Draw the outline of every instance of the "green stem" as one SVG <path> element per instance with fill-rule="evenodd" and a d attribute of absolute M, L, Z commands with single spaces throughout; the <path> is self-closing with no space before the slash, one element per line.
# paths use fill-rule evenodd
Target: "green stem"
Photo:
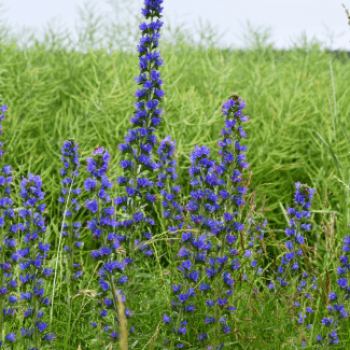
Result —
<path fill-rule="evenodd" d="M 183 308 L 180 304 L 180 309 L 177 322 L 175 330 L 175 334 L 176 334 L 176 333 L 179 328 L 183 312 Z M 174 341 L 175 335 L 172 338 L 170 346 L 170 349 L 173 350 L 174 348 Z"/>

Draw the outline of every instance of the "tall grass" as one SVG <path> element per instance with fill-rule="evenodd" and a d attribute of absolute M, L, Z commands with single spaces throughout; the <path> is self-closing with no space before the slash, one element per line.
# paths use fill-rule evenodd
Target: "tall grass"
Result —
<path fill-rule="evenodd" d="M 253 171 L 251 188 L 257 187 L 257 198 L 260 203 L 267 193 L 266 207 L 272 210 L 272 224 L 282 223 L 284 219 L 280 204 L 289 203 L 293 180 L 297 178 L 318 188 L 316 207 L 324 209 L 325 218 L 332 214 L 326 210 L 332 203 L 342 228 L 347 221 L 346 189 L 336 178 L 349 182 L 346 174 L 349 143 L 347 138 L 349 107 L 347 101 L 349 90 L 349 60 L 346 54 L 336 57 L 315 47 L 280 52 L 272 48 L 230 52 L 212 47 L 205 49 L 201 47 L 195 48 L 185 43 L 162 47 L 163 57 L 167 64 L 163 70 L 167 93 L 164 104 L 166 114 L 159 134 L 165 135 L 169 134 L 178 140 L 178 154 L 183 157 L 196 143 L 215 144 L 221 125 L 220 104 L 227 96 L 227 91 L 238 91 L 246 98 L 250 113 L 253 117 L 249 127 L 249 156 Z M 47 50 L 46 46 L 39 43 L 27 49 L 19 49 L 15 43 L 9 44 L 2 43 L 0 49 L 2 59 L 0 81 L 3 97 L 11 108 L 4 135 L 8 142 L 9 159 L 18 171 L 17 177 L 30 171 L 40 172 L 51 193 L 58 188 L 59 151 L 62 140 L 73 138 L 88 152 L 98 144 L 103 144 L 114 153 L 126 130 L 129 116 L 133 113 L 133 79 L 137 66 L 137 58 L 132 54 L 119 51 L 108 54 L 103 48 L 85 53 L 63 50 Z M 50 210 L 57 212 L 56 199 L 49 195 L 47 200 Z M 182 179 L 187 180 L 185 169 L 180 169 Z"/>

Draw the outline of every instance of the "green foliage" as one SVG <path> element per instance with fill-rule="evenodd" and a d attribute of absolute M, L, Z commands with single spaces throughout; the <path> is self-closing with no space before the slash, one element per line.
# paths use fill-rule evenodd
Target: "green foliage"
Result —
<path fill-rule="evenodd" d="M 165 118 L 159 132 L 160 137 L 170 134 L 177 141 L 178 158 L 187 160 L 189 152 L 195 144 L 215 145 L 223 122 L 220 109 L 222 103 L 232 91 L 239 91 L 247 102 L 247 112 L 252 116 L 248 125 L 248 149 L 252 172 L 252 183 L 250 187 L 257 190 L 256 198 L 259 204 L 268 193 L 266 206 L 270 211 L 270 221 L 273 225 L 284 224 L 284 219 L 279 202 L 286 206 L 291 202 L 292 183 L 297 179 L 318 188 L 315 207 L 325 210 L 317 216 L 329 216 L 328 208 L 332 206 L 340 218 L 340 227 L 344 228 L 348 214 L 348 205 L 339 205 L 349 191 L 337 179 L 347 182 L 347 169 L 349 142 L 347 138 L 349 107 L 345 101 L 350 89 L 347 83 L 349 78 L 349 60 L 344 56 L 340 59 L 315 47 L 305 50 L 297 49 L 285 52 L 269 49 L 264 52 L 258 50 L 236 51 L 231 52 L 214 48 L 194 48 L 185 43 L 180 43 L 176 46 L 163 44 L 162 52 L 166 64 L 162 72 L 167 94 L 164 100 Z M 60 161 L 58 156 L 62 141 L 72 137 L 79 142 L 84 156 L 99 144 L 109 149 L 113 156 L 114 172 L 118 155 L 116 149 L 128 127 L 129 116 L 133 113 L 133 93 L 135 89 L 133 78 L 137 71 L 137 55 L 118 51 L 108 54 L 104 48 L 85 53 L 63 50 L 49 50 L 41 43 L 26 49 L 20 49 L 14 44 L 2 44 L 0 53 L 2 58 L 0 81 L 2 94 L 9 107 L 9 116 L 4 132 L 9 154 L 8 159 L 18 171 L 18 176 L 31 171 L 41 173 L 49 195 L 47 199 L 50 212 L 57 213 L 56 199 L 52 197 L 59 185 L 57 180 Z M 335 109 L 330 68 L 331 61 L 337 102 L 336 115 L 329 110 Z M 185 187 L 188 178 L 185 160 L 180 170 L 180 177 Z"/>

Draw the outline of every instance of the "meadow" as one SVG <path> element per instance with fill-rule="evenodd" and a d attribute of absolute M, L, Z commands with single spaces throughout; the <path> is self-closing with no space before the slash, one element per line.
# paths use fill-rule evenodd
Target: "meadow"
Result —
<path fill-rule="evenodd" d="M 312 230 L 307 233 L 312 265 L 319 270 L 318 280 L 329 292 L 336 287 L 336 272 L 344 238 L 349 234 L 350 175 L 349 166 L 350 138 L 350 84 L 350 58 L 346 52 L 332 53 L 316 43 L 303 43 L 288 50 L 280 50 L 258 39 L 249 47 L 237 50 L 220 48 L 209 38 L 205 45 L 196 43 L 182 34 L 174 40 L 159 39 L 164 66 L 160 67 L 165 95 L 161 102 L 164 113 L 156 134 L 159 142 L 169 134 L 176 143 L 177 172 L 184 203 L 190 199 L 190 154 L 196 145 L 207 145 L 215 152 L 225 120 L 221 112 L 223 103 L 235 92 L 246 102 L 245 114 L 251 116 L 245 128 L 248 137 L 244 139 L 249 166 L 245 171 L 244 182 L 249 189 L 246 198 L 247 203 L 254 203 L 268 221 L 266 228 L 264 269 L 275 270 L 284 248 L 285 228 L 289 226 L 288 207 L 292 207 L 296 181 L 315 189 L 311 211 Z M 51 244 L 46 264 L 56 272 L 46 285 L 46 293 L 51 298 L 54 287 L 55 297 L 47 312 L 49 328 L 55 335 L 54 343 L 45 344 L 39 349 L 93 349 L 97 346 L 108 349 L 118 349 L 102 338 L 102 344 L 91 330 L 91 318 L 96 306 L 94 295 L 98 287 L 96 262 L 89 256 L 98 246 L 86 226 L 90 213 L 85 209 L 80 210 L 76 220 L 83 222 L 80 239 L 84 244 L 78 255 L 84 267 L 78 293 L 73 298 L 73 306 L 67 306 L 63 243 L 61 237 L 61 208 L 58 201 L 61 189 L 61 150 L 64 140 L 75 140 L 79 145 L 81 164 L 79 183 L 81 187 L 88 176 L 86 159 L 98 147 L 103 147 L 111 153 L 108 175 L 114 182 L 122 173 L 119 164 L 123 157 L 117 148 L 130 126 L 130 118 L 133 114 L 136 88 L 134 77 L 139 75 L 137 51 L 121 49 L 110 50 L 101 44 L 79 50 L 65 44 L 35 41 L 30 45 L 21 45 L 5 35 L 0 42 L 0 91 L 3 101 L 8 107 L 2 129 L 5 153 L 1 164 L 12 164 L 15 207 L 21 208 L 20 181 L 30 173 L 41 175 L 45 197 L 47 224 L 45 242 Z M 316 293 L 314 326 L 308 335 L 295 322 L 295 314 L 288 309 L 276 316 L 277 301 L 266 292 L 265 276 L 256 286 L 262 295 L 261 300 L 254 299 L 242 278 L 237 278 L 237 290 L 250 298 L 235 298 L 234 326 L 226 344 L 227 349 L 299 349 L 302 339 L 315 338 L 320 328 L 325 298 Z M 129 295 L 130 309 L 138 308 L 134 316 L 138 334 L 129 336 L 128 349 L 165 349 L 164 341 L 165 327 L 162 317 L 171 300 L 169 286 L 172 282 L 172 253 L 167 243 L 154 241 L 152 245 L 154 253 L 153 259 L 133 272 L 134 286 Z M 167 231 L 159 200 L 151 211 L 156 222 L 153 232 L 156 236 Z M 331 346 L 340 349 L 349 348 L 350 338 L 346 328 L 349 324 L 346 316 L 339 331 L 339 343 Z M 119 195 L 119 187 L 113 186 L 111 193 L 112 199 Z M 90 196 L 86 190 L 82 195 L 82 203 Z M 319 348 L 308 341 L 304 348 Z M 23 349 L 20 342 L 10 349 Z M 21 329 L 20 320 L 11 329 Z"/>

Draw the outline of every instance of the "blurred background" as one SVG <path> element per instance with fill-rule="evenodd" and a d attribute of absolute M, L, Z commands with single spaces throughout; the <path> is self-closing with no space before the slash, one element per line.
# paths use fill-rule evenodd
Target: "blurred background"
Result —
<path fill-rule="evenodd" d="M 205 0 L 166 0 L 164 20 L 168 27 L 177 28 L 191 32 L 196 40 L 203 39 L 200 34 L 204 29 L 215 33 L 215 43 L 221 47 L 243 47 L 249 45 L 251 39 L 247 35 L 247 28 L 251 27 L 258 28 L 265 34 L 266 39 L 279 48 L 288 48 L 300 40 L 317 41 L 333 50 L 342 49 L 350 50 L 347 24 L 344 18 L 344 12 L 341 1 L 337 0 L 263 0 L 217 0 L 213 1 Z M 44 38 L 49 28 L 61 34 L 65 33 L 72 40 L 77 41 L 81 32 L 81 19 L 86 18 L 88 10 L 92 10 L 94 17 L 89 24 L 94 24 L 97 19 L 103 20 L 99 23 L 100 37 L 95 39 L 106 43 L 109 36 L 113 34 L 108 30 L 103 34 L 102 28 L 110 28 L 110 24 L 124 28 L 124 34 L 129 36 L 134 19 L 141 19 L 140 12 L 142 0 L 96 0 L 92 1 L 80 0 L 2 0 L 2 22 L 6 22 L 10 26 L 12 34 L 19 38 L 19 42 L 24 42 L 31 38 Z M 349 6 L 349 0 L 343 0 L 344 4 Z"/>

